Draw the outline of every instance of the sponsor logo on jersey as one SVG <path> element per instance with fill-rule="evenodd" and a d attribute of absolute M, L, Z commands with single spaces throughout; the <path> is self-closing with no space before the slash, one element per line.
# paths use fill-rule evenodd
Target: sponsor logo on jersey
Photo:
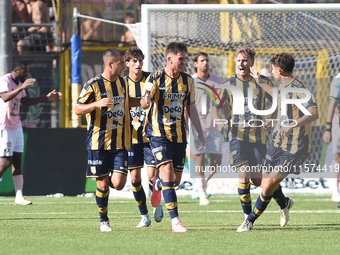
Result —
<path fill-rule="evenodd" d="M 102 160 L 88 160 L 88 164 L 91 165 L 102 165 L 103 161 L 102 163 Z"/>
<path fill-rule="evenodd" d="M 112 101 L 113 99 L 113 104 L 117 104 L 125 102 L 125 96 L 114 96 L 116 97 L 111 97 Z"/>
<path fill-rule="evenodd" d="M 152 149 L 152 153 L 154 154 L 162 150 L 163 148 L 163 146 L 160 146 Z"/>
<path fill-rule="evenodd" d="M 163 95 L 163 99 L 168 100 L 184 100 L 186 95 L 187 94 L 181 93 L 166 93 Z"/>
<path fill-rule="evenodd" d="M 171 117 L 176 117 L 180 116 L 183 112 L 183 106 L 181 102 L 177 101 L 172 101 L 169 106 L 164 106 L 162 107 L 163 111 L 163 114 L 170 114 Z"/>
<path fill-rule="evenodd" d="M 113 109 L 111 111 L 107 111 L 107 117 L 110 119 L 112 119 L 117 122 L 123 118 L 125 114 L 125 110 L 123 106 L 119 104 L 115 105 Z"/>
<path fill-rule="evenodd" d="M 116 124 L 108 124 L 107 123 L 106 128 L 111 129 L 117 129 L 121 127 L 124 127 L 123 123 L 118 123 Z"/>
<path fill-rule="evenodd" d="M 159 90 L 165 90 L 163 91 L 169 90 L 172 88 L 170 87 L 159 87 Z"/>

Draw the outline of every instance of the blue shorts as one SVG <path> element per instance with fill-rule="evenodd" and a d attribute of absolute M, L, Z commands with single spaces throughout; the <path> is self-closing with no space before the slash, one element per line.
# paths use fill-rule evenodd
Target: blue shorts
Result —
<path fill-rule="evenodd" d="M 151 151 L 150 144 L 148 143 L 143 143 L 139 144 L 132 144 L 131 149 L 128 150 L 128 169 L 131 170 L 141 168 L 144 166 L 144 159 L 148 167 L 156 167 L 156 163 L 153 155 Z"/>
<path fill-rule="evenodd" d="M 174 170 L 178 172 L 182 172 L 184 167 L 186 151 L 186 143 L 176 143 L 172 142 L 167 139 L 156 137 L 150 137 L 149 142 L 150 140 L 150 146 L 156 162 L 156 168 L 160 168 L 158 167 L 169 162 L 173 163 Z"/>
<path fill-rule="evenodd" d="M 109 172 L 115 172 L 127 175 L 128 171 L 127 167 L 128 165 L 128 161 L 127 150 L 120 149 L 120 150 L 109 151 L 97 150 L 92 150 L 88 151 L 88 158 L 87 173 L 86 177 L 95 178 L 105 176 L 109 174 Z"/>
<path fill-rule="evenodd" d="M 272 145 L 270 145 L 267 152 L 264 162 L 263 172 L 267 172 L 278 171 L 285 174 L 300 174 L 300 168 L 299 166 L 303 164 L 304 161 L 308 158 L 309 154 L 310 153 L 305 153 L 303 152 L 295 154 L 290 154 L 289 152 L 285 151 L 280 148 L 277 148 Z"/>
<path fill-rule="evenodd" d="M 230 165 L 234 167 L 239 167 L 243 165 L 247 164 L 250 166 L 257 166 L 261 165 L 265 157 L 266 153 L 266 146 L 265 144 L 257 143 L 252 143 L 241 141 L 235 139 L 231 141 L 230 142 Z"/>

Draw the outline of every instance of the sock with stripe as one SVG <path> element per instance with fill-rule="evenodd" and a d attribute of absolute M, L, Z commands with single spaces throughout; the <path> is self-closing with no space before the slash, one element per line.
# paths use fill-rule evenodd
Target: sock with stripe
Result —
<path fill-rule="evenodd" d="M 152 180 L 149 179 L 149 188 L 152 192 L 153 190 L 153 184 Z"/>
<path fill-rule="evenodd" d="M 285 196 L 282 191 L 282 189 L 279 183 L 278 186 L 275 190 L 273 194 L 273 197 L 274 199 L 280 207 L 281 210 L 285 208 L 287 205 L 287 200 Z"/>
<path fill-rule="evenodd" d="M 247 220 L 251 221 L 249 222 L 254 222 L 263 212 L 267 207 L 270 201 L 271 201 L 272 195 L 268 196 L 265 196 L 261 193 L 257 200 L 253 210 L 248 216 Z"/>
<path fill-rule="evenodd" d="M 174 187 L 174 182 L 163 182 L 162 187 L 162 192 L 165 204 L 166 207 L 169 213 L 171 219 L 178 217 L 177 197 Z"/>
<path fill-rule="evenodd" d="M 131 182 L 132 186 L 133 194 L 140 211 L 141 216 L 142 215 L 146 215 L 148 212 L 146 204 L 146 196 L 143 188 L 140 182 L 135 183 Z"/>
<path fill-rule="evenodd" d="M 241 203 L 243 210 L 244 214 L 250 215 L 248 214 L 250 214 L 252 210 L 251 205 L 250 185 L 250 182 L 244 183 L 239 182 L 238 185 L 238 192 Z"/>
<path fill-rule="evenodd" d="M 95 195 L 98 209 L 100 216 L 100 221 L 107 221 L 108 219 L 107 213 L 108 211 L 108 198 L 109 190 L 107 190 L 105 191 L 98 188 Z"/>

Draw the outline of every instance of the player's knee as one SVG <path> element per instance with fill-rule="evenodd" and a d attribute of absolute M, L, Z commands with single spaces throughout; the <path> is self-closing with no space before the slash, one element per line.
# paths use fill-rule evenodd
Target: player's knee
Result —
<path fill-rule="evenodd" d="M 10 159 L 5 158 L 1 158 L 0 163 L 0 172 L 5 172 L 10 166 L 12 162 Z"/>
<path fill-rule="evenodd" d="M 250 181 L 253 185 L 258 186 L 262 185 L 261 184 L 262 179 L 260 178 L 251 178 Z"/>
<path fill-rule="evenodd" d="M 114 184 L 115 189 L 117 190 L 121 190 L 125 187 L 125 183 L 124 182 L 122 183 L 121 181 L 120 183 Z"/>

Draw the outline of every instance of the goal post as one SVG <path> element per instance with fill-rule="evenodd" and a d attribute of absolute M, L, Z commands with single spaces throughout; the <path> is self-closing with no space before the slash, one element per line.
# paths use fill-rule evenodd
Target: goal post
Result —
<path fill-rule="evenodd" d="M 145 55 L 144 66 L 147 70 L 152 68 L 151 61 L 151 15 L 156 12 L 165 13 L 171 12 L 176 13 L 183 13 L 187 12 L 204 13 L 212 12 L 223 13 L 235 13 L 239 12 L 242 13 L 251 12 L 249 13 L 258 12 L 304 12 L 340 12 L 340 4 L 269 4 L 251 4 L 247 5 L 235 4 L 172 4 L 174 5 L 166 4 L 142 4 L 141 13 L 142 46 L 142 49 Z"/>
<path fill-rule="evenodd" d="M 202 51 L 210 55 L 210 71 L 225 80 L 235 74 L 236 70 L 235 57 L 235 51 L 239 45 L 248 45 L 256 50 L 255 66 L 260 70 L 271 69 L 270 59 L 275 53 L 284 52 L 290 52 L 295 58 L 294 75 L 304 82 L 315 96 L 319 107 L 319 119 L 313 124 L 312 143 L 313 150 L 311 158 L 320 158 L 322 143 L 323 126 L 325 123 L 327 110 L 330 81 L 340 72 L 340 4 L 251 4 L 247 5 L 237 4 L 176 4 L 172 5 L 164 4 L 143 4 L 141 15 L 141 45 L 145 56 L 144 63 L 144 70 L 153 71 L 166 66 L 165 49 L 168 43 L 175 41 L 183 42 L 188 45 L 188 55 L 186 73 L 194 74 L 193 57 L 195 53 Z"/>

